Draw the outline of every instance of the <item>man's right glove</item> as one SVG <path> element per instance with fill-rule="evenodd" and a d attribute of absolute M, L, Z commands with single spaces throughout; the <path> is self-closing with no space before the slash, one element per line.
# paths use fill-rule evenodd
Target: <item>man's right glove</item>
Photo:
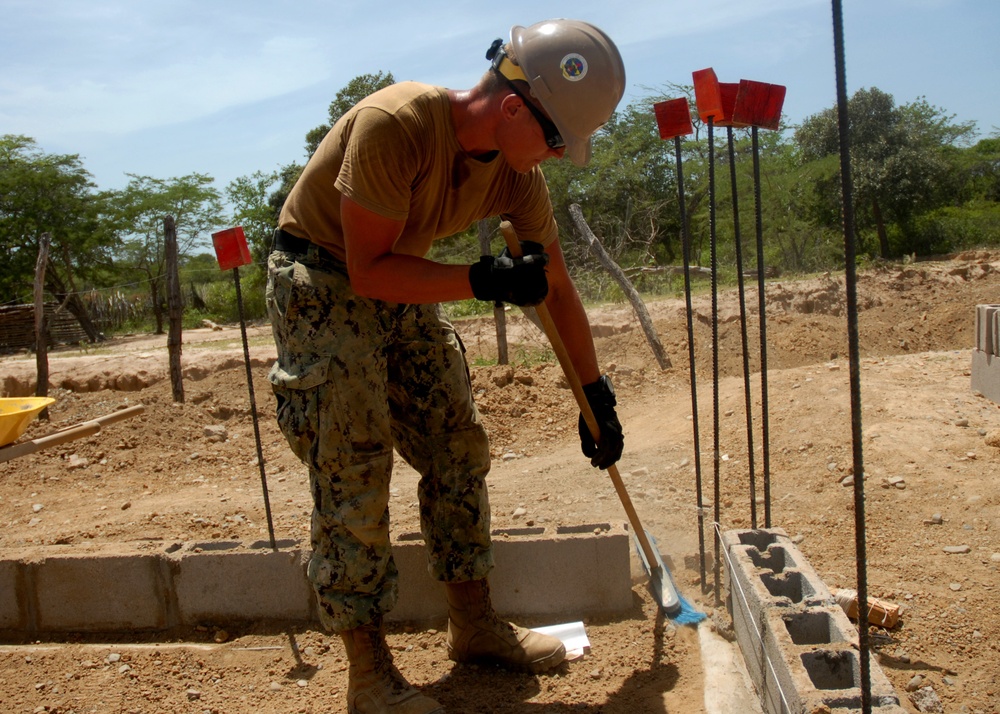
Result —
<path fill-rule="evenodd" d="M 525 250 L 524 257 L 512 258 L 506 247 L 499 257 L 482 256 L 479 262 L 470 266 L 469 281 L 476 299 L 494 302 L 505 302 L 521 306 L 535 306 L 540 304 L 549 292 L 545 270 L 549 257 L 547 253 Z M 530 243 L 526 241 L 521 245 Z"/>
<path fill-rule="evenodd" d="M 581 412 L 578 422 L 578 428 L 581 440 L 581 445 L 584 455 L 591 459 L 591 464 L 602 469 L 607 469 L 619 460 L 622 454 L 624 442 L 622 427 L 615 412 L 616 398 L 610 379 L 605 375 L 595 382 L 581 386 L 599 427 L 600 439 L 596 444 Z"/>

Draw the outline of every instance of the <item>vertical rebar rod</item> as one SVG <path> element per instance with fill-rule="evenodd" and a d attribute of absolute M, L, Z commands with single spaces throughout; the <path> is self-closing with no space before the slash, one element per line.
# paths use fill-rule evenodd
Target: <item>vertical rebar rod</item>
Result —
<path fill-rule="evenodd" d="M 769 430 L 768 375 L 766 322 L 765 278 L 760 168 L 760 158 L 758 128 L 754 126 L 751 130 L 754 184 L 755 224 L 757 263 L 760 352 L 761 421 L 762 457 L 764 511 L 764 528 L 771 528 L 772 523 L 771 512 Z"/>
<path fill-rule="evenodd" d="M 856 264 L 853 194 L 853 183 L 850 161 L 850 128 L 846 82 L 846 68 L 842 0 L 832 0 L 837 92 L 837 110 L 839 129 L 841 179 L 843 210 L 850 373 L 854 483 L 855 533 L 857 579 L 859 644 L 862 710 L 866 714 L 872 712 L 869 630 L 867 616 L 866 531 L 863 450 L 861 416 L 860 375 Z"/>
<path fill-rule="evenodd" d="M 260 474 L 271 550 L 277 550 L 268 491 L 259 427 L 246 327 L 246 325 L 238 266 L 233 271 L 240 323 L 252 420 L 254 432 L 258 465 Z"/>
<path fill-rule="evenodd" d="M 698 405 L 694 337 L 692 298 L 690 270 L 691 252 L 691 240 L 687 220 L 682 162 L 682 142 L 679 136 L 674 138 L 678 197 L 683 259 L 689 363 L 690 367 L 690 383 L 692 410 L 694 454 L 699 548 L 699 560 L 700 584 L 702 592 L 706 592 L 707 583 L 706 572 L 706 554 L 704 530 L 704 512 Z"/>
<path fill-rule="evenodd" d="M 719 341 L 718 316 L 718 278 L 715 181 L 714 120 L 711 115 L 707 120 L 709 163 L 709 199 L 711 274 L 713 384 L 713 509 L 714 523 L 721 523 L 720 470 L 719 397 L 719 359 L 718 355 Z M 713 566 L 715 605 L 721 604 L 721 544 L 719 538 L 714 538 L 714 559 Z"/>
<path fill-rule="evenodd" d="M 733 211 L 735 250 L 741 331 L 742 360 L 743 370 L 748 458 L 749 488 L 751 523 L 752 528 L 757 528 L 756 488 L 752 407 L 747 320 L 746 313 L 745 286 L 743 271 L 742 239 L 740 223 L 736 162 L 733 126 L 727 126 L 728 155 L 730 168 L 732 213 Z"/>

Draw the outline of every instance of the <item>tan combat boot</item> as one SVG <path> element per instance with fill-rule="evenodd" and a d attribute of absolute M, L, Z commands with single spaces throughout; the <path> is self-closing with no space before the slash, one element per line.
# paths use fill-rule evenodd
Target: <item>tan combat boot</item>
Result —
<path fill-rule="evenodd" d="M 443 714 L 444 710 L 436 701 L 422 695 L 406 681 L 393 664 L 393 659 L 385 640 L 381 622 L 377 622 L 340 633 L 345 645 L 349 661 L 348 714 Z"/>
<path fill-rule="evenodd" d="M 493 609 L 487 580 L 481 580 L 446 584 L 449 613 L 447 644 L 450 659 L 457 662 L 487 662 L 501 665 L 509 669 L 538 673 L 548 670 L 560 664 L 565 659 L 565 646 L 556 638 L 516 626 L 501 620 Z"/>

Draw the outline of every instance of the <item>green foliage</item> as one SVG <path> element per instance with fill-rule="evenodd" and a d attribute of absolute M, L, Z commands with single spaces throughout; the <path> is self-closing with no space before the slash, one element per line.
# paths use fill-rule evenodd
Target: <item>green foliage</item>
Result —
<path fill-rule="evenodd" d="M 215 322 L 237 323 L 241 320 L 234 279 L 227 280 L 214 282 L 206 286 L 204 298 L 205 304 L 205 314 Z M 264 290 L 266 279 L 262 271 L 243 268 L 241 272 L 240 292 L 242 296 L 244 320 L 248 322 L 260 320 L 266 316 L 266 308 L 264 298 Z"/>
<path fill-rule="evenodd" d="M 103 218 L 105 206 L 101 196 L 95 193 L 90 174 L 83 167 L 78 155 L 47 154 L 29 137 L 3 134 L 0 138 L 0 303 L 19 302 L 31 299 L 40 238 L 46 231 L 51 237 L 50 260 L 46 275 L 46 286 L 50 292 L 63 294 L 74 285 L 83 287 L 105 282 L 119 244 Z"/>
<path fill-rule="evenodd" d="M 959 123 L 921 98 L 911 103 L 897 107 L 892 96 L 874 88 L 859 90 L 848 102 L 850 129 L 851 171 L 853 180 L 856 228 L 860 234 L 873 229 L 878 241 L 878 251 L 883 258 L 921 250 L 924 246 L 908 229 L 921 215 L 959 201 L 966 181 L 961 163 L 962 149 L 975 134 L 975 123 Z M 839 124 L 835 107 L 806 118 L 794 135 L 803 163 L 818 162 L 824 167 L 816 173 L 814 215 L 826 227 L 835 227 L 840 217 L 839 164 L 830 160 L 839 153 Z M 894 239 L 890 241 L 887 226 L 893 226 Z"/>
<path fill-rule="evenodd" d="M 213 178 L 202 174 L 194 174 L 165 180 L 129 174 L 130 180 L 125 189 L 104 194 L 109 208 L 108 221 L 123 244 L 118 266 L 124 274 L 140 273 L 145 276 L 150 293 L 158 334 L 163 330 L 162 305 L 165 301 L 166 263 L 164 233 L 166 216 L 172 216 L 175 222 L 179 256 L 187 255 L 194 249 L 208 245 L 211 231 L 222 223 L 222 205 L 220 193 L 213 187 Z"/>
<path fill-rule="evenodd" d="M 268 192 L 282 180 L 281 172 L 276 171 L 269 173 L 258 171 L 249 176 L 239 177 L 231 182 L 226 189 L 226 195 L 233 207 L 232 223 L 243 227 L 253 259 L 257 263 L 264 263 L 270 248 L 271 239 L 278 220 L 278 209 L 268 201 Z"/>
<path fill-rule="evenodd" d="M 1000 204 L 989 201 L 979 201 L 962 207 L 944 207 L 922 215 L 906 227 L 904 233 L 902 227 L 896 237 L 900 243 L 920 255 L 944 254 L 986 246 L 1000 245 Z"/>

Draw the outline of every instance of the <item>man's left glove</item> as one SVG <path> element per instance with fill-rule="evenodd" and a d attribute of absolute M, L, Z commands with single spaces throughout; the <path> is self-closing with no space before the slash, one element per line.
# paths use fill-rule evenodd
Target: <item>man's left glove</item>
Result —
<path fill-rule="evenodd" d="M 505 247 L 498 257 L 483 256 L 478 263 L 471 265 L 469 271 L 469 280 L 475 299 L 496 302 L 506 302 L 521 306 L 535 306 L 542 303 L 548 292 L 548 284 L 545 270 L 549 257 L 538 243 L 527 241 L 521 241 L 523 256 L 515 258 L 511 256 L 510 251 Z"/>
<path fill-rule="evenodd" d="M 600 433 L 599 442 L 595 443 L 582 413 L 579 417 L 578 424 L 582 450 L 585 456 L 591 459 L 591 465 L 605 470 L 618 461 L 622 454 L 624 442 L 622 427 L 615 411 L 616 397 L 610 379 L 605 375 L 597 381 L 582 387 L 598 425 Z"/>

